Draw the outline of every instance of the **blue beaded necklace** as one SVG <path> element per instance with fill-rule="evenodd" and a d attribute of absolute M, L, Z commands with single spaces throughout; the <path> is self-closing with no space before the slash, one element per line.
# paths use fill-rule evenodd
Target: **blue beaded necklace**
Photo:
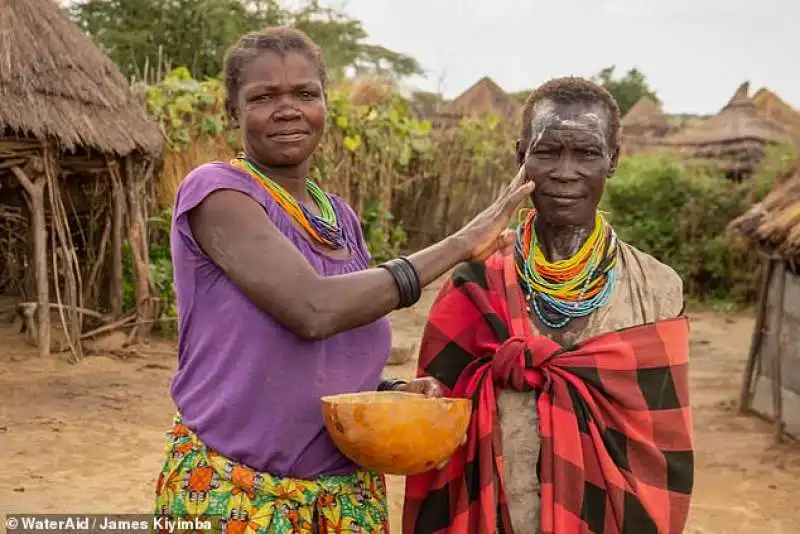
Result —
<path fill-rule="evenodd" d="M 535 212 L 531 212 L 517 230 L 517 238 L 515 246 L 515 260 L 519 283 L 528 304 L 529 312 L 535 315 L 543 325 L 553 330 L 560 330 L 569 325 L 572 320 L 589 315 L 609 303 L 617 278 L 617 237 L 613 229 L 598 214 L 594 231 L 578 253 L 572 258 L 552 263 L 547 260 L 538 244 L 534 228 Z"/>

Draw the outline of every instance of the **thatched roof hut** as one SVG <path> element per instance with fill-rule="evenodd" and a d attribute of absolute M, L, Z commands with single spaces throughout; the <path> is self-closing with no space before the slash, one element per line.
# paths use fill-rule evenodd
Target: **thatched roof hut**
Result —
<path fill-rule="evenodd" d="M 761 113 L 768 118 L 786 126 L 791 130 L 795 138 L 800 139 L 800 112 L 781 99 L 778 95 L 766 88 L 761 88 L 756 92 L 752 98 L 754 104 Z"/>
<path fill-rule="evenodd" d="M 730 224 L 729 229 L 740 236 L 761 253 L 763 260 L 762 279 L 756 316 L 757 322 L 745 371 L 740 398 L 741 411 L 752 410 L 774 421 L 776 438 L 781 439 L 785 432 L 800 439 L 800 169 L 795 168 L 790 178 L 780 183 L 768 196 Z"/>
<path fill-rule="evenodd" d="M 155 163 L 160 159 L 163 143 L 159 130 L 116 67 L 69 18 L 54 0 L 0 0 L 0 225 L 7 229 L 0 245 L 0 292 L 16 296 L 31 322 L 35 313 L 38 324 L 30 323 L 43 355 L 50 352 L 50 309 L 60 309 L 67 347 L 75 357 L 80 357 L 84 318 L 91 316 L 107 322 L 122 315 L 122 242 L 128 240 L 133 255 L 139 318 L 152 309 L 146 240 L 147 192 Z M 85 310 L 92 306 L 110 308 L 109 314 Z M 54 293 L 58 302 L 49 302 Z"/>
<path fill-rule="evenodd" d="M 656 102 L 645 94 L 630 108 L 621 121 L 622 131 L 622 143 L 624 151 L 630 154 L 643 150 L 655 140 L 662 138 L 673 131 L 668 119 Z"/>
<path fill-rule="evenodd" d="M 712 116 L 708 115 L 688 114 L 670 114 L 666 117 L 670 128 L 672 132 L 677 132 L 683 130 L 683 129 L 694 128 L 702 124 Z"/>
<path fill-rule="evenodd" d="M 453 100 L 443 104 L 435 122 L 439 124 L 450 124 L 458 121 L 465 117 L 483 117 L 495 114 L 505 120 L 511 119 L 520 108 L 517 102 L 489 77 L 485 76 L 478 81 Z"/>
<path fill-rule="evenodd" d="M 684 129 L 661 140 L 658 144 L 671 149 L 675 149 L 691 157 L 713 159 L 722 171 L 734 178 L 740 178 L 751 174 L 764 156 L 766 145 L 790 141 L 791 137 L 786 127 L 763 116 L 758 110 L 748 95 L 749 83 L 745 82 L 739 88 L 727 104 L 715 115 L 695 126 Z"/>
<path fill-rule="evenodd" d="M 53 0 L 0 0 L 0 123 L 9 130 L 38 138 L 54 138 L 63 149 L 72 151 L 80 147 L 91 147 L 102 152 L 124 156 L 136 150 L 153 153 L 161 151 L 162 141 L 158 128 L 148 117 L 145 110 L 135 99 L 126 80 L 116 67 L 64 13 Z"/>

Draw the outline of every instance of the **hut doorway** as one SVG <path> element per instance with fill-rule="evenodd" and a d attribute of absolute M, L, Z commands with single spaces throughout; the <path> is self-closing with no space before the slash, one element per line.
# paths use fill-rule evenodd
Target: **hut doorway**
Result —
<path fill-rule="evenodd" d="M 800 440 L 800 265 L 775 258 L 766 258 L 764 262 L 763 278 L 754 334 L 743 381 L 740 403 L 742 411 L 752 411 L 774 422 L 777 441 L 782 439 L 784 433 Z"/>

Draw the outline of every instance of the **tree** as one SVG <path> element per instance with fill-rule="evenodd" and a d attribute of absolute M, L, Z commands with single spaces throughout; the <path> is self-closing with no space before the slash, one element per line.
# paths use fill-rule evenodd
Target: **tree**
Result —
<path fill-rule="evenodd" d="M 614 77 L 615 66 L 612 66 L 602 69 L 597 75 L 592 77 L 592 81 L 601 85 L 609 91 L 615 98 L 620 108 L 621 114 L 625 115 L 630 108 L 643 96 L 647 96 L 652 99 L 655 103 L 660 104 L 660 100 L 647 83 L 645 75 L 636 68 L 630 69 L 623 77 L 616 79 Z"/>
<path fill-rule="evenodd" d="M 225 52 L 243 33 L 268 26 L 283 25 L 296 27 L 306 32 L 324 51 L 331 78 L 335 80 L 344 76 L 349 67 L 360 73 L 372 71 L 403 77 L 422 73 L 421 65 L 413 58 L 364 41 L 368 36 L 361 22 L 333 9 L 320 6 L 316 0 L 309 1 L 295 12 L 281 8 L 279 0 L 77 0 L 69 10 L 74 21 L 89 34 L 126 76 L 151 80 L 175 67 L 186 66 L 197 79 L 219 76 Z"/>
<path fill-rule="evenodd" d="M 239 0 L 83 0 L 73 4 L 69 12 L 77 24 L 92 37 L 125 75 L 141 79 L 148 78 L 153 79 L 156 72 L 168 72 L 172 67 L 185 66 L 198 78 L 218 76 L 225 51 L 239 35 L 264 24 L 280 22 L 279 5 L 260 2 L 254 8 Z"/>
<path fill-rule="evenodd" d="M 410 100 L 412 107 L 415 111 L 415 112 L 424 117 L 434 116 L 445 102 L 441 94 L 432 92 L 422 91 L 413 91 Z"/>

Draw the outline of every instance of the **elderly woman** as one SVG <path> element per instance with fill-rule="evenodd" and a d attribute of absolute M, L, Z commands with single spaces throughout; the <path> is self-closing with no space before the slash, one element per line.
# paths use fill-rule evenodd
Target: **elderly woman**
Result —
<path fill-rule="evenodd" d="M 416 303 L 422 288 L 462 261 L 488 257 L 502 242 L 502 234 L 513 212 L 534 188 L 518 175 L 494 203 L 456 234 L 426 249 L 372 268 L 357 215 L 341 198 L 325 192 L 309 178 L 310 160 L 326 125 L 326 72 L 321 50 L 302 33 L 283 27 L 246 35 L 230 49 L 225 62 L 226 106 L 231 122 L 241 130 L 245 154 L 229 162 L 212 162 L 194 169 L 180 185 L 173 212 L 172 247 L 180 327 L 178 369 L 170 390 L 179 413 L 168 435 L 166 459 L 156 487 L 156 514 L 167 519 L 205 517 L 217 523 L 214 529 L 276 533 L 387 532 L 387 514 L 384 482 L 380 474 L 363 471 L 340 453 L 325 430 L 320 407 L 321 396 L 378 389 L 402 389 L 434 395 L 438 387 L 434 380 L 381 381 L 381 373 L 391 349 L 389 311 Z"/>
<path fill-rule="evenodd" d="M 465 442 L 446 467 L 407 479 L 404 531 L 409 534 L 447 533 L 470 534 L 682 533 L 686 521 L 693 482 L 693 448 L 688 393 L 688 329 L 683 307 L 681 278 L 670 268 L 621 240 L 598 210 L 606 179 L 613 175 L 618 161 L 620 122 L 618 105 L 606 90 L 586 80 L 571 77 L 551 80 L 532 93 L 525 105 L 523 130 L 516 150 L 527 179 L 537 184 L 531 198 L 535 208 L 520 222 L 515 245 L 495 253 L 487 261 L 460 264 L 441 291 L 431 311 L 421 342 L 418 376 L 435 378 L 447 396 L 473 398 L 473 416 Z"/>

